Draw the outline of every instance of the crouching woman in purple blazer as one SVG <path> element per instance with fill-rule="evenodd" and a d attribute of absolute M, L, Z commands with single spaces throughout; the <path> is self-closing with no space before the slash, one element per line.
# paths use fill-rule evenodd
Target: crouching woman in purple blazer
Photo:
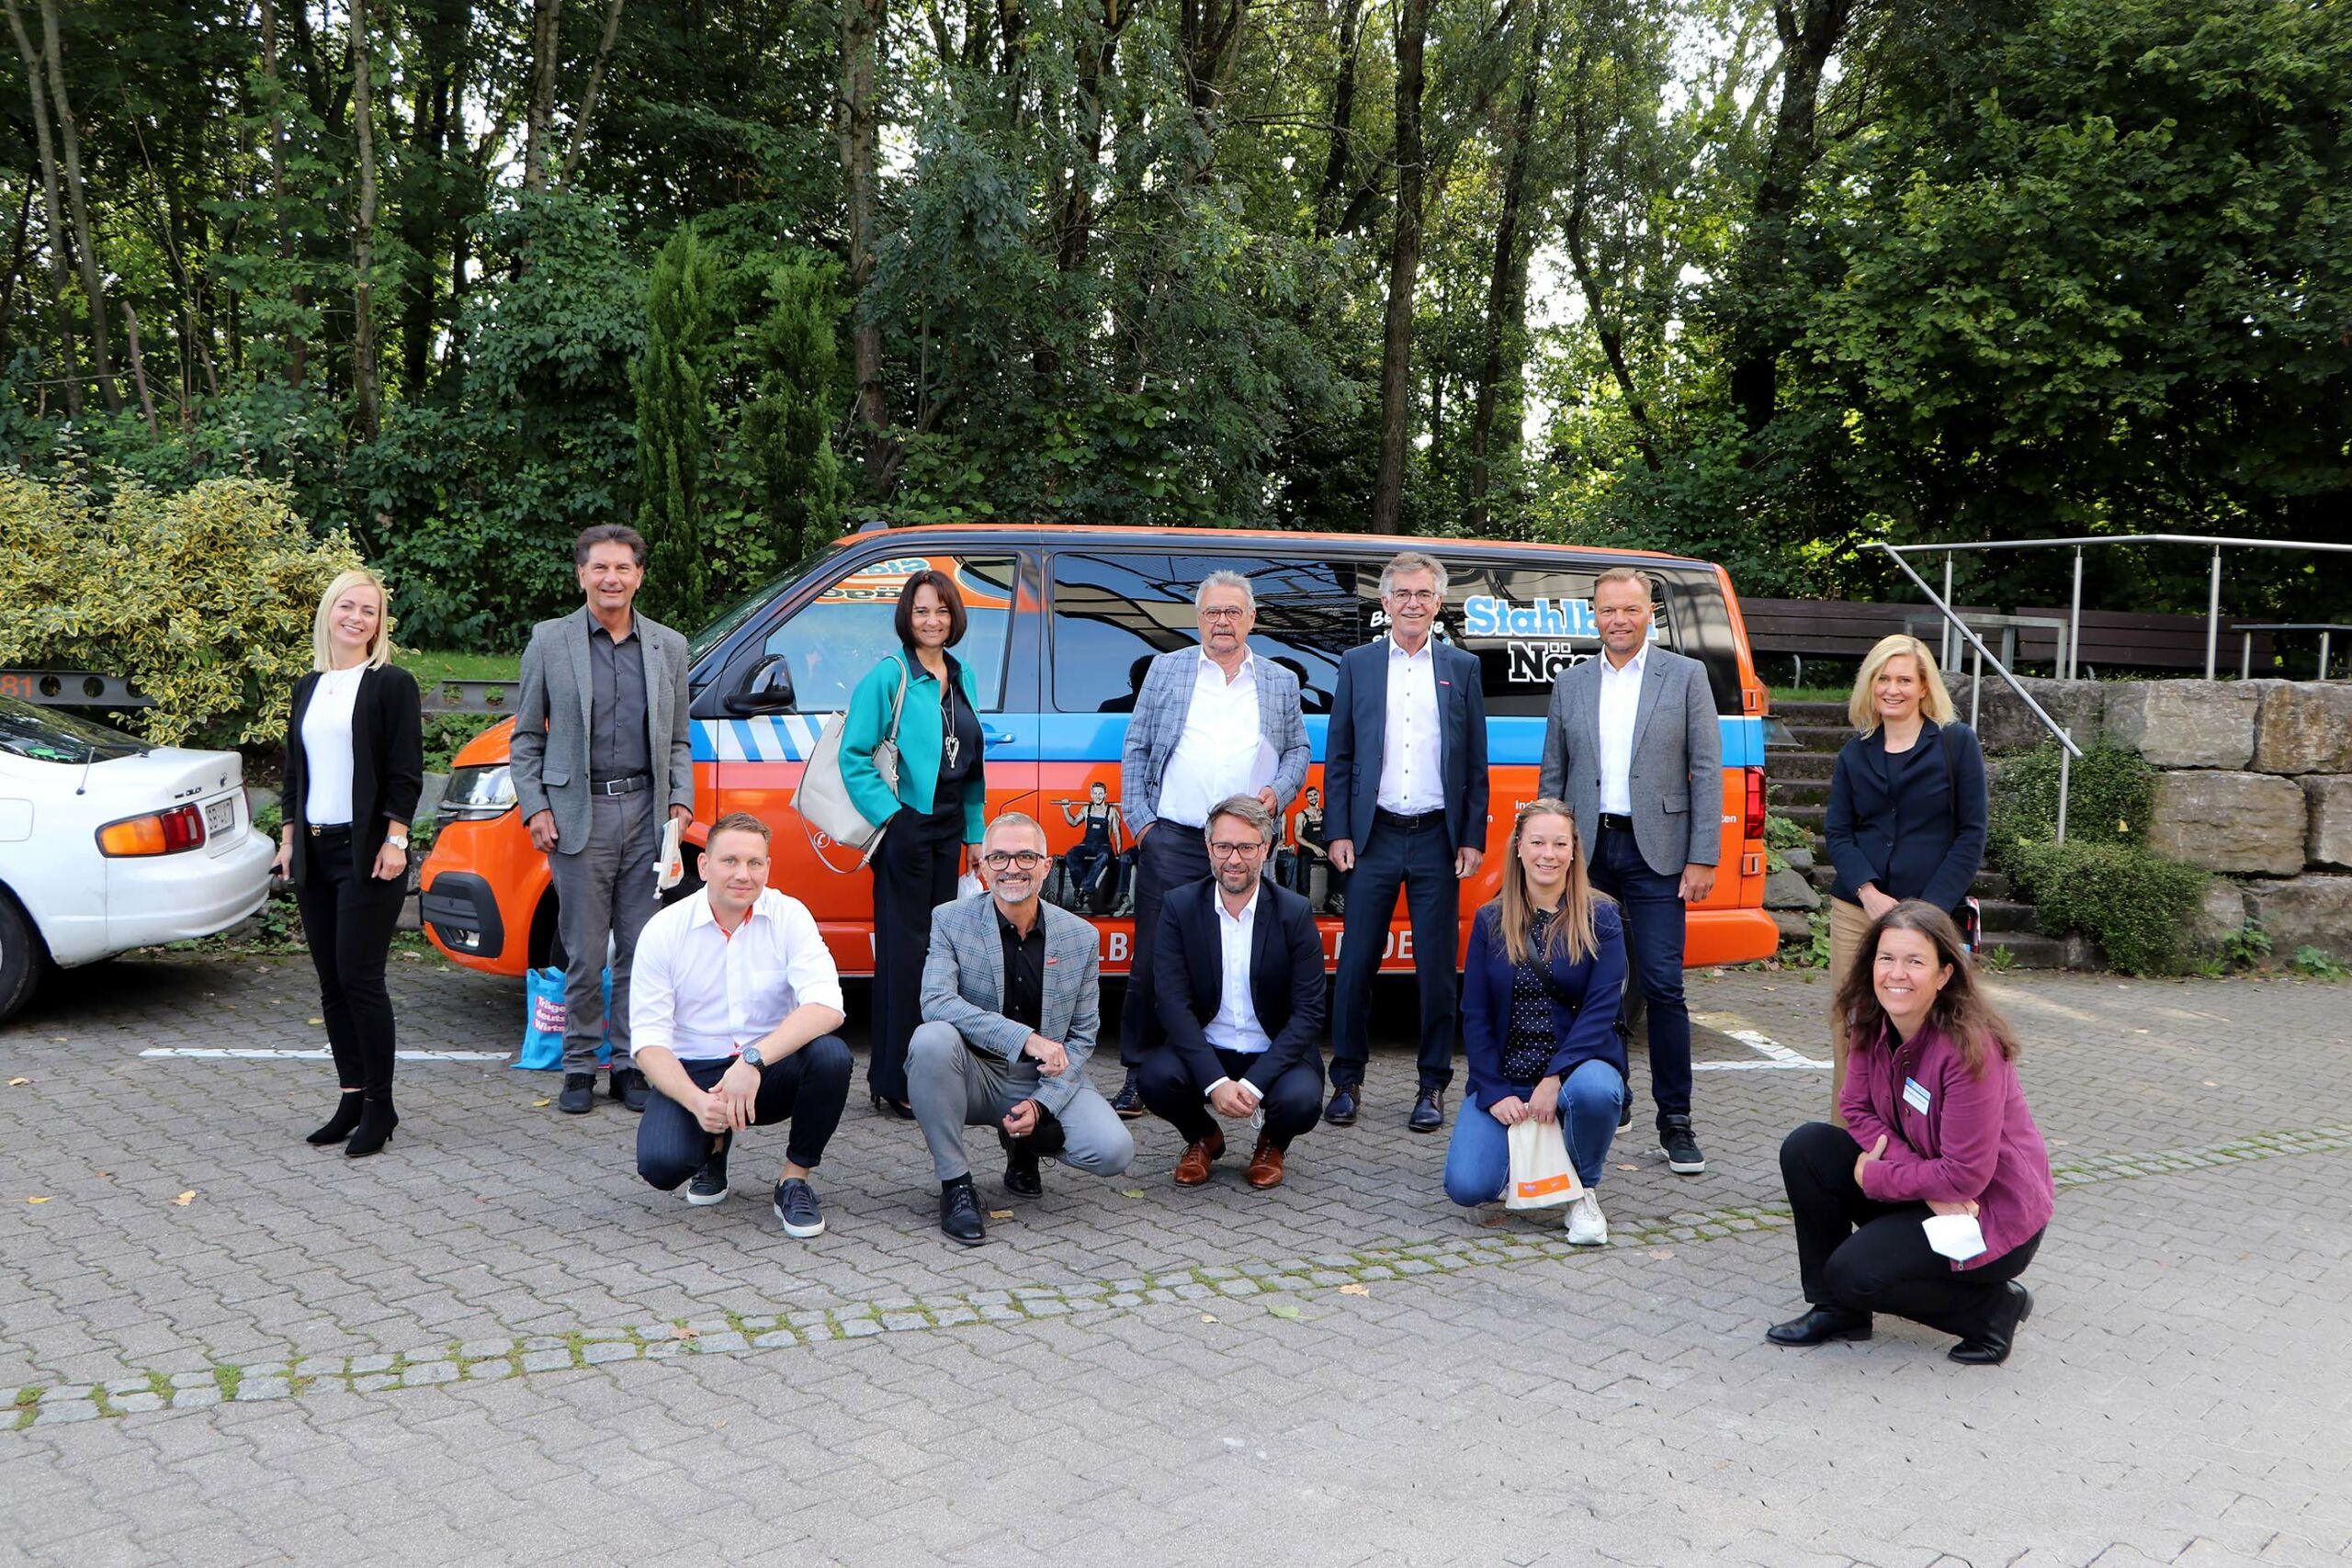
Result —
<path fill-rule="evenodd" d="M 1849 972 L 1840 977 L 1835 1010 L 1850 1039 L 1849 1068 L 1839 1102 L 1846 1127 L 1818 1122 L 1799 1127 L 1785 1139 L 1780 1161 L 1792 1209 L 1806 1313 L 1767 1330 L 1770 1341 L 1792 1347 L 1871 1337 L 1873 1312 L 1885 1311 L 1959 1337 L 1949 1358 L 1966 1364 L 2002 1363 L 2033 1303 L 2018 1278 L 2034 1256 L 2054 1207 L 2054 1189 L 2044 1143 L 2026 1105 L 2014 1064 L 2020 1047 L 2009 1025 L 1981 995 L 1951 917 L 1923 900 L 1904 900 L 1874 920 Z M 1982 1237 L 1969 1236 L 1967 1224 L 1929 1226 L 1938 1215 L 1973 1218 Z M 1957 1230 L 1939 1252 L 1934 1232 Z"/>

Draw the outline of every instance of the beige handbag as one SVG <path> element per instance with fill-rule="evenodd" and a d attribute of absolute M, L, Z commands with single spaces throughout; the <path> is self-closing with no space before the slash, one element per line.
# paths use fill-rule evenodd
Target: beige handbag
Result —
<path fill-rule="evenodd" d="M 836 873 L 849 874 L 864 868 L 878 850 L 887 825 L 869 822 L 854 803 L 842 771 L 841 748 L 847 713 L 832 714 L 825 722 L 792 801 L 820 863 Z M 897 794 L 899 773 L 899 728 L 910 676 L 902 660 L 888 735 L 875 746 L 872 762 L 885 785 Z M 836 866 L 825 856 L 820 836 L 861 852 L 856 864 L 847 867 Z"/>
<path fill-rule="evenodd" d="M 1549 1207 L 1571 1201 L 1582 1193 L 1582 1187 L 1567 1157 L 1561 1128 L 1556 1122 L 1542 1122 L 1531 1116 L 1508 1128 L 1510 1170 L 1504 1202 L 1507 1210 L 1521 1211 Z"/>

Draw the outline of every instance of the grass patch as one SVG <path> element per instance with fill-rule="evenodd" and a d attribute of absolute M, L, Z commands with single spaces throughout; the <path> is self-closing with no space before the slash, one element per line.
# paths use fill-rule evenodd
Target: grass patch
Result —
<path fill-rule="evenodd" d="M 444 680 L 514 682 L 519 680 L 520 654 L 486 654 L 445 650 L 400 649 L 397 662 L 424 686 Z"/>
<path fill-rule="evenodd" d="M 1802 686 L 1775 684 L 1768 687 L 1772 701 L 1775 705 L 1790 702 L 1832 702 L 1843 705 L 1849 700 L 1852 693 L 1850 684 L 1832 686 L 1807 685 Z"/>

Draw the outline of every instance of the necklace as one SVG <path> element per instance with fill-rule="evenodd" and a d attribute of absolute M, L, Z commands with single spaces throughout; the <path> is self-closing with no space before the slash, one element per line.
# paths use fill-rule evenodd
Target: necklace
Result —
<path fill-rule="evenodd" d="M 949 679 L 942 678 L 942 697 L 943 754 L 946 769 L 953 770 L 957 765 L 960 750 L 960 741 L 955 722 L 954 688 Z"/>

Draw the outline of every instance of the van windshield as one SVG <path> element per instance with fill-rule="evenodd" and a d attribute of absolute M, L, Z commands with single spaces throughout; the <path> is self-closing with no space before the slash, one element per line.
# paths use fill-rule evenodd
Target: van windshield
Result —
<path fill-rule="evenodd" d="M 689 639 L 691 661 L 697 662 L 763 608 L 768 605 L 810 572 L 820 569 L 846 547 L 838 543 L 732 603 Z"/>
<path fill-rule="evenodd" d="M 97 724 L 17 699 L 0 697 L 0 752 L 29 761 L 76 765 L 141 755 L 153 749 L 144 741 Z"/>

